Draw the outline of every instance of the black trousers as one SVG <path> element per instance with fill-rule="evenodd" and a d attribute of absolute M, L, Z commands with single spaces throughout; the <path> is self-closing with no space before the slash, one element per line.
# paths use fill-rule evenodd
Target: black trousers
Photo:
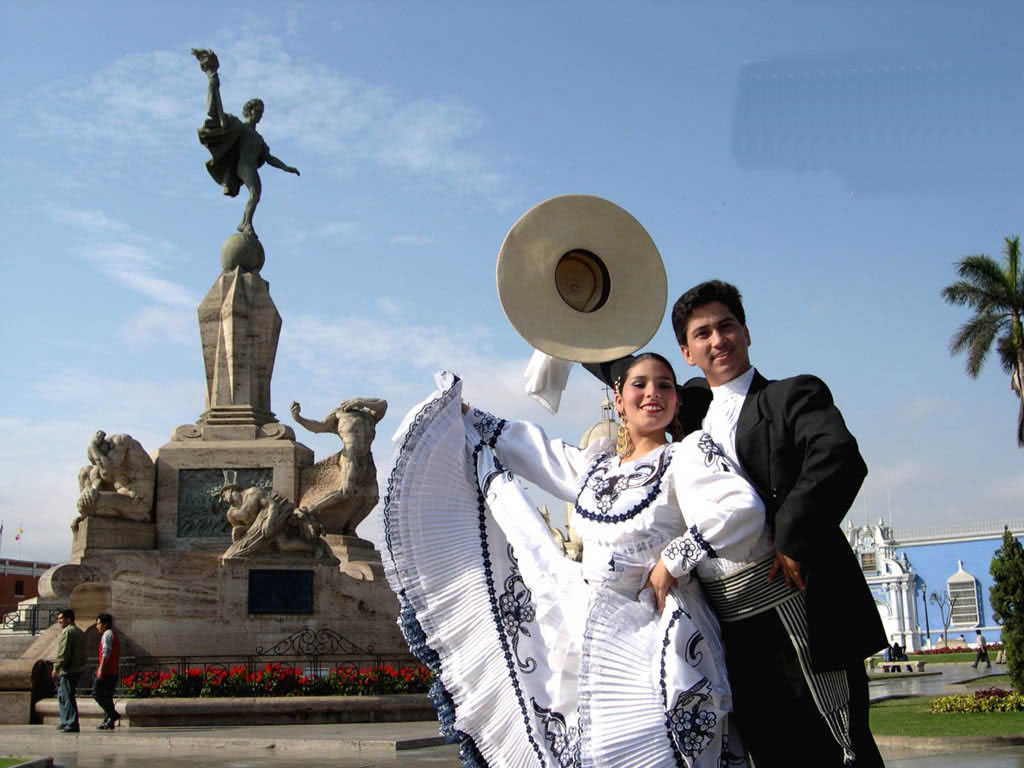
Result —
<path fill-rule="evenodd" d="M 845 766 L 843 750 L 819 712 L 805 678 L 792 642 L 776 612 L 770 610 L 750 618 L 734 622 L 723 622 L 721 627 L 726 649 L 726 662 L 733 694 L 735 715 L 742 739 L 757 768 L 795 768 L 799 766 L 826 768 Z M 875 768 L 884 764 L 870 731 L 868 716 L 868 681 L 862 663 L 858 662 L 847 669 L 851 738 L 858 768 Z"/>
<path fill-rule="evenodd" d="M 118 679 L 117 675 L 108 675 L 101 677 L 94 677 L 92 693 L 93 698 L 105 713 L 104 722 L 112 722 L 118 718 L 114 705 L 113 698 Z"/>

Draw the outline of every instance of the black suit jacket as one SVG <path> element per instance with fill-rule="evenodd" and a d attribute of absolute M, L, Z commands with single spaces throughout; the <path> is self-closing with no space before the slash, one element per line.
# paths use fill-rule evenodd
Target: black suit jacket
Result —
<path fill-rule="evenodd" d="M 868 470 L 826 385 L 818 378 L 806 375 L 770 382 L 756 371 L 737 422 L 736 451 L 740 462 L 766 506 L 767 519 L 778 550 L 801 563 L 806 585 L 809 643 L 813 667 L 818 671 L 843 668 L 859 661 L 888 645 L 881 619 L 854 552 L 842 532 L 840 523 L 852 504 Z M 705 378 L 690 379 L 682 388 L 684 421 L 692 425 L 698 412 L 702 417 L 711 398 Z"/>

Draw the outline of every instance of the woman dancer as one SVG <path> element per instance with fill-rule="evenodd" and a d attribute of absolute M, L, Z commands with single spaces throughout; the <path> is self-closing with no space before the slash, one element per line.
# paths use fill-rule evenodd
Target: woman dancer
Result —
<path fill-rule="evenodd" d="M 432 694 L 445 730 L 461 742 L 465 766 L 633 766 L 639 768 L 746 765 L 738 735 L 730 725 L 731 698 L 718 626 L 691 574 L 746 556 L 763 530 L 763 504 L 706 434 L 694 433 L 679 442 L 668 442 L 678 405 L 675 374 L 665 358 L 649 353 L 622 361 L 614 372 L 615 402 L 622 426 L 615 451 L 606 440 L 582 450 L 547 437 L 536 425 L 502 420 L 461 403 L 461 382 L 450 373 L 438 376 L 440 390 L 411 412 L 394 438 L 399 445 L 384 502 L 385 568 L 402 607 L 400 622 L 413 652 L 434 670 L 438 681 Z M 584 543 L 582 565 L 566 560 L 516 480 L 517 476 L 575 504 L 576 528 Z"/>

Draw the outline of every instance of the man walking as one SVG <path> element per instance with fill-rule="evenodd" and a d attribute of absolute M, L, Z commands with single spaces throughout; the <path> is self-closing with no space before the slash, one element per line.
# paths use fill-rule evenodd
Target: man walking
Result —
<path fill-rule="evenodd" d="M 52 673 L 53 677 L 57 684 L 57 690 L 60 720 L 57 730 L 67 733 L 77 733 L 80 729 L 75 691 L 85 664 L 85 634 L 73 624 L 75 617 L 73 609 L 65 608 L 57 614 L 57 623 L 62 629 Z"/>
<path fill-rule="evenodd" d="M 976 658 L 974 662 L 971 666 L 976 669 L 980 661 L 984 660 L 986 664 L 986 669 L 991 669 L 991 663 L 988 654 L 986 641 L 980 629 L 976 630 L 977 642 L 977 647 Z"/>
<path fill-rule="evenodd" d="M 701 425 L 754 486 L 766 505 L 766 530 L 744 563 L 720 562 L 721 578 L 704 584 L 721 622 L 736 715 L 744 741 L 757 766 L 882 766 L 882 760 L 869 730 L 867 680 L 862 660 L 888 644 L 880 618 L 855 556 L 839 527 L 868 471 L 825 383 L 810 375 L 769 382 L 751 366 L 748 351 L 751 341 L 739 290 L 717 279 L 691 288 L 676 302 L 672 314 L 673 327 L 686 362 L 701 369 L 706 377 L 683 385 L 683 409 L 708 403 Z"/>
<path fill-rule="evenodd" d="M 100 730 L 112 730 L 120 718 L 114 707 L 113 696 L 119 678 L 119 640 L 112 627 L 112 616 L 108 613 L 103 613 L 96 618 L 96 628 L 101 637 L 99 647 L 99 660 L 93 686 L 93 697 L 104 713 L 104 719 L 101 725 L 96 727 Z"/>

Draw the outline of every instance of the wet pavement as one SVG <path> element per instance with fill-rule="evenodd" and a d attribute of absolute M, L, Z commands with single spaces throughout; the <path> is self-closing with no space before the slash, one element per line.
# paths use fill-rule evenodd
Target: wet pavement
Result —
<path fill-rule="evenodd" d="M 295 726 L 182 728 L 122 728 L 112 732 L 84 732 L 77 736 L 57 734 L 51 726 L 0 726 L 0 752 L 35 757 L 52 755 L 55 765 L 65 768 L 127 768 L 132 765 L 153 768 L 295 768 L 459 768 L 458 749 L 452 745 L 405 749 L 423 744 L 423 740 L 437 735 L 437 723 L 379 723 L 373 724 Z M 935 751 L 911 748 L 892 740 L 880 746 L 888 768 L 1024 768 L 1024 745 L 963 748 L 953 740 Z M 971 669 L 967 664 L 935 664 L 933 670 L 941 674 L 871 680 L 870 694 L 873 701 L 895 696 L 934 695 L 971 690 L 971 684 L 984 687 L 986 675 L 1004 672 L 1002 665 L 988 672 Z"/>
<path fill-rule="evenodd" d="M 217 748 L 184 751 L 170 750 L 165 754 L 151 748 L 133 747 L 117 749 L 89 747 L 74 751 L 53 750 L 54 765 L 63 768 L 125 768 L 143 766 L 147 768 L 270 768 L 386 768 L 456 768 L 462 764 L 457 757 L 458 749 L 454 745 L 416 750 L 354 753 L 342 752 L 335 756 L 326 755 L 314 756 L 278 754 L 273 750 L 264 750 L 262 754 L 235 749 Z"/>

